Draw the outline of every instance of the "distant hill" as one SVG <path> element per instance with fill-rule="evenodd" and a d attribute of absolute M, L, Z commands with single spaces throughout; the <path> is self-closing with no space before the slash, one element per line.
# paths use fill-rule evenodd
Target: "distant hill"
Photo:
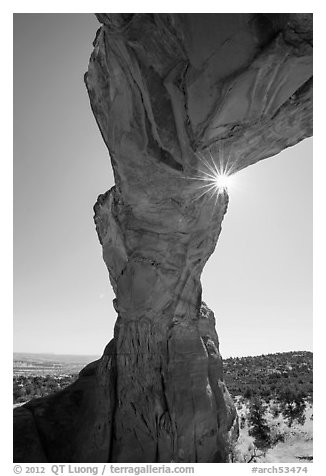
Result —
<path fill-rule="evenodd" d="M 13 365 L 14 375 L 56 375 L 77 373 L 87 364 L 99 358 L 99 356 L 89 355 L 70 355 L 54 354 L 20 353 L 13 353 Z"/>
<path fill-rule="evenodd" d="M 233 397 L 240 395 L 249 398 L 256 396 L 260 397 L 268 401 L 273 398 L 277 398 L 286 391 L 290 391 L 296 394 L 301 393 L 311 400 L 313 391 L 313 353 L 306 351 L 294 351 L 292 352 L 287 352 L 255 356 L 230 358 L 223 360 L 223 365 L 224 379 L 229 391 Z"/>
<path fill-rule="evenodd" d="M 98 359 L 98 356 L 86 355 L 71 355 L 49 354 L 14 353 L 13 360 L 13 398 L 14 404 L 21 404 L 33 398 L 43 397 L 60 390 L 64 388 L 75 381 L 81 369 L 91 362 Z"/>

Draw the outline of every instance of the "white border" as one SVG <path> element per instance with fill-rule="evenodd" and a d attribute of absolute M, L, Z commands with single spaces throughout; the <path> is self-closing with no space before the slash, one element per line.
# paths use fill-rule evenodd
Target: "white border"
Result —
<path fill-rule="evenodd" d="M 314 397 L 315 404 L 314 435 L 314 464 L 308 466 L 309 470 L 308 474 L 322 474 L 321 465 L 323 457 L 322 434 L 325 430 L 324 387 L 325 378 L 324 351 L 326 309 L 325 302 L 326 280 L 324 276 L 326 267 L 325 257 L 326 235 L 325 230 L 326 202 L 325 195 L 326 181 L 324 152 L 325 148 L 325 127 L 323 101 L 325 94 L 323 71 L 325 51 L 323 39 L 326 25 L 322 2 L 310 1 L 287 2 L 283 1 L 264 2 L 215 2 L 165 1 L 160 4 L 152 2 L 118 2 L 114 5 L 107 2 L 77 2 L 67 1 L 45 2 L 24 0 L 12 2 L 3 8 L 1 27 L 1 51 L 2 63 L 1 86 L 2 100 L 5 106 L 2 110 L 2 135 L 4 143 L 1 163 L 0 186 L 1 240 L 0 244 L 1 256 L 1 271 L 2 319 L 1 360 L 3 372 L 2 377 L 1 408 L 6 422 L 2 429 L 2 453 L 4 466 L 8 466 L 8 472 L 5 468 L 3 474 L 12 474 L 12 399 L 11 395 L 12 381 L 12 282 L 13 278 L 12 263 L 13 238 L 12 233 L 13 188 L 12 183 L 12 52 L 12 13 L 69 13 L 89 13 L 93 11 L 105 11 L 109 8 L 111 12 L 133 12 L 137 8 L 137 12 L 209 12 L 232 13 L 258 11 L 263 13 L 270 12 L 314 12 L 314 38 L 316 43 L 314 58 L 315 65 L 314 108 L 314 261 L 314 375 L 315 382 Z M 242 465 L 224 465 L 223 474 L 236 474 L 244 472 L 250 475 L 250 470 Z M 214 465 L 197 465 L 196 474 L 215 474 L 221 468 Z"/>

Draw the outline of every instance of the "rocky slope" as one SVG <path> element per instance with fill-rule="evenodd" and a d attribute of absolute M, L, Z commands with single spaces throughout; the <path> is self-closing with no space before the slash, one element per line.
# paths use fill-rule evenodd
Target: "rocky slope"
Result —
<path fill-rule="evenodd" d="M 215 169 L 231 173 L 272 155 L 312 134 L 312 17 L 305 14 L 97 14 L 100 24 L 85 80 L 93 112 L 110 154 L 116 186 L 99 197 L 94 209 L 96 228 L 116 298 L 114 304 L 118 316 L 113 339 L 99 361 L 85 368 L 78 381 L 55 396 L 31 402 L 15 411 L 18 426 L 15 461 L 63 461 L 160 462 L 227 462 L 229 442 L 236 427 L 236 412 L 223 382 L 222 366 L 213 314 L 201 301 L 200 274 L 217 242 L 228 201 L 227 190 L 215 188 L 213 180 L 206 183 L 201 180 Z M 38 434 L 38 444 L 26 446 L 25 431 L 34 442 Z"/>

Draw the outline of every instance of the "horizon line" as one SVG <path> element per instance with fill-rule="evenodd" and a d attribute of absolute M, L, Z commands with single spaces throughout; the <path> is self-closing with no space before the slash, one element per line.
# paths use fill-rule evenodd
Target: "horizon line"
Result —
<path fill-rule="evenodd" d="M 83 354 L 77 353 L 78 354 L 72 353 L 66 353 L 44 352 L 31 352 L 17 351 L 13 351 L 13 355 L 16 354 L 42 355 L 60 356 L 89 357 L 101 358 L 103 354 L 89 354 L 87 353 Z M 238 356 L 236 355 L 221 356 L 222 360 L 225 360 L 230 358 L 257 357 L 284 353 L 303 352 L 308 352 L 313 353 L 313 350 L 295 349 L 297 350 L 289 350 L 270 352 L 258 354 L 250 354 Z"/>

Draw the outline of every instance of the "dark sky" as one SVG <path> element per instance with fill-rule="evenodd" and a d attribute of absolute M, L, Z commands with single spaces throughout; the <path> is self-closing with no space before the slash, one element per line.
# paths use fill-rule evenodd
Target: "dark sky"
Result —
<path fill-rule="evenodd" d="M 98 195 L 114 185 L 108 154 L 91 112 L 83 80 L 98 24 L 96 18 L 89 14 L 15 14 L 14 19 L 14 350 L 24 352 L 46 352 L 100 355 L 112 336 L 115 314 L 112 304 L 113 295 L 93 223 L 93 206 Z M 310 139 L 239 173 L 234 187 L 230 192 L 230 203 L 218 244 L 203 273 L 203 298 L 215 313 L 223 356 L 256 354 L 281 351 L 312 349 L 312 140 Z"/>

